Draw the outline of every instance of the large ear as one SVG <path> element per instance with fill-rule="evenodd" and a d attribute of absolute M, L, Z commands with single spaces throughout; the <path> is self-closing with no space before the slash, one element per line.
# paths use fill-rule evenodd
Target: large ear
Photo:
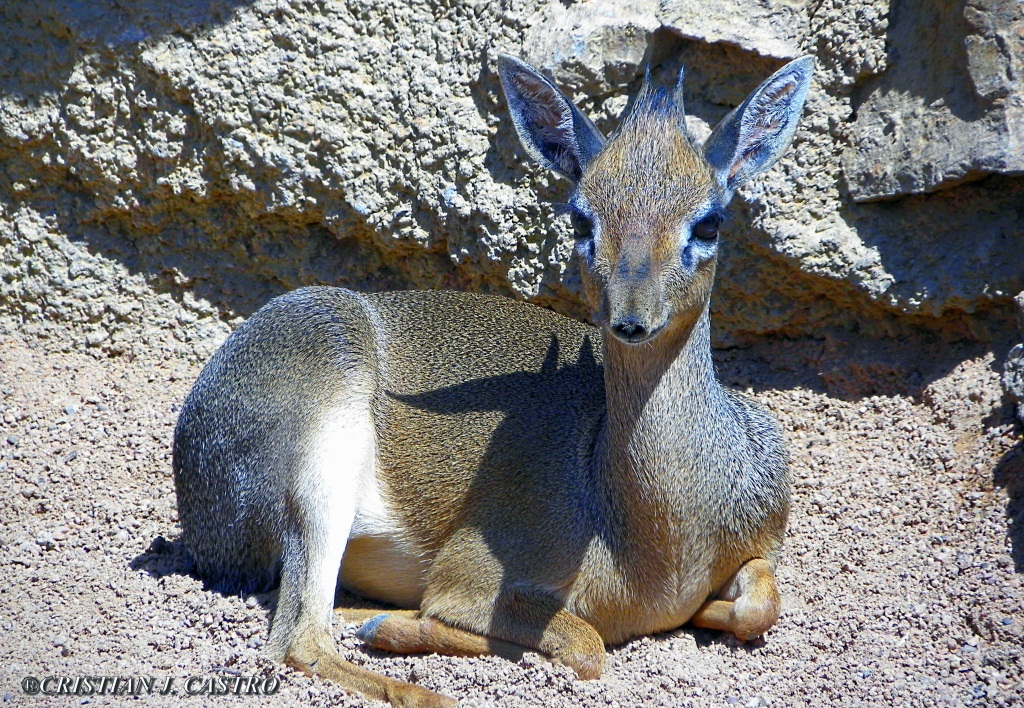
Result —
<path fill-rule="evenodd" d="M 812 56 L 804 56 L 789 63 L 762 83 L 744 102 L 723 119 L 704 144 L 704 156 L 716 173 L 720 184 L 730 193 L 754 176 L 763 172 L 773 165 L 789 145 L 806 99 L 814 64 Z"/>
<path fill-rule="evenodd" d="M 522 144 L 528 154 L 540 164 L 565 176 L 574 182 L 578 181 L 586 166 L 600 150 L 605 140 L 594 124 L 584 115 L 545 77 L 517 58 L 502 54 L 497 61 L 499 75 L 513 121 Z"/>

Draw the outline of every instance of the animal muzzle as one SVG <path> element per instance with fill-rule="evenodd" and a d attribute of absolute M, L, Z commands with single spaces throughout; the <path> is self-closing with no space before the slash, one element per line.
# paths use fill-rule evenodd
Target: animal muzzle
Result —
<path fill-rule="evenodd" d="M 632 344 L 638 344 L 648 340 L 660 329 L 661 321 L 659 314 L 662 310 L 661 288 L 657 275 L 647 266 L 636 268 L 620 267 L 613 276 L 608 288 L 609 327 L 614 335 L 622 341 Z"/>

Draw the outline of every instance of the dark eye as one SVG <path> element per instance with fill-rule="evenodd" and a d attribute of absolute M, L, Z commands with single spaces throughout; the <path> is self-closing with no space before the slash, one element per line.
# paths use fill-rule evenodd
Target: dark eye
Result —
<path fill-rule="evenodd" d="M 574 232 L 575 239 L 586 239 L 591 237 L 593 230 L 593 223 L 590 217 L 575 209 L 570 212 L 570 219 Z"/>
<path fill-rule="evenodd" d="M 721 214 L 714 212 L 701 220 L 692 227 L 692 235 L 700 240 L 711 241 L 717 238 L 720 225 L 724 219 Z"/>

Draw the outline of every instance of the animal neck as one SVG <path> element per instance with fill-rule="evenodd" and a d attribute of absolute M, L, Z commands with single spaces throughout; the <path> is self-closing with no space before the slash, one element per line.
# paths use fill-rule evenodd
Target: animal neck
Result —
<path fill-rule="evenodd" d="M 707 308 L 693 320 L 664 331 L 651 343 L 638 345 L 625 344 L 613 336 L 604 336 L 604 375 L 608 414 L 607 433 L 610 442 L 636 444 L 638 433 L 651 434 L 655 439 L 669 441 L 681 432 L 692 429 L 699 421 L 688 417 L 694 414 L 707 413 L 724 403 L 723 392 L 715 377 L 710 342 L 710 326 Z M 662 429 L 671 434 L 663 436 Z"/>
<path fill-rule="evenodd" d="M 685 527 L 685 513 L 701 500 L 694 498 L 695 490 L 710 488 L 708 476 L 725 467 L 717 461 L 727 440 L 740 445 L 745 437 L 726 394 L 715 378 L 711 353 L 709 317 L 707 307 L 696 319 L 661 333 L 650 345 L 628 345 L 608 335 L 604 336 L 604 368 L 607 415 L 598 456 L 599 476 L 622 524 L 646 533 L 664 532 Z"/>

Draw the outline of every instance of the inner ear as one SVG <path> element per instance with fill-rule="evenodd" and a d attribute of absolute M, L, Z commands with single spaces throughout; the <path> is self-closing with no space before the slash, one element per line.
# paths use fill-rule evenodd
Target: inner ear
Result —
<path fill-rule="evenodd" d="M 586 166 L 604 145 L 604 138 L 596 128 L 550 80 L 522 61 L 509 55 L 499 55 L 498 70 L 512 119 L 524 148 L 531 157 L 546 167 L 562 174 L 575 182 L 579 180 Z"/>
<path fill-rule="evenodd" d="M 813 69 L 813 59 L 808 56 L 789 63 L 762 83 L 744 102 L 727 116 L 714 130 L 704 145 L 705 158 L 719 176 L 719 182 L 730 193 L 756 175 L 765 171 L 773 165 L 789 145 L 804 105 Z"/>
<path fill-rule="evenodd" d="M 516 74 L 511 77 L 511 83 L 523 99 L 521 114 L 524 127 L 532 136 L 538 150 L 542 155 L 553 163 L 556 170 L 575 180 L 579 178 L 579 158 L 566 136 L 573 133 L 573 116 L 568 104 L 559 93 L 547 84 L 528 74 Z"/>
<path fill-rule="evenodd" d="M 568 130 L 571 125 L 571 114 L 561 95 L 544 82 L 529 74 L 520 73 L 510 76 L 510 82 L 524 99 L 523 111 L 532 127 L 553 136 L 559 131 Z"/>

